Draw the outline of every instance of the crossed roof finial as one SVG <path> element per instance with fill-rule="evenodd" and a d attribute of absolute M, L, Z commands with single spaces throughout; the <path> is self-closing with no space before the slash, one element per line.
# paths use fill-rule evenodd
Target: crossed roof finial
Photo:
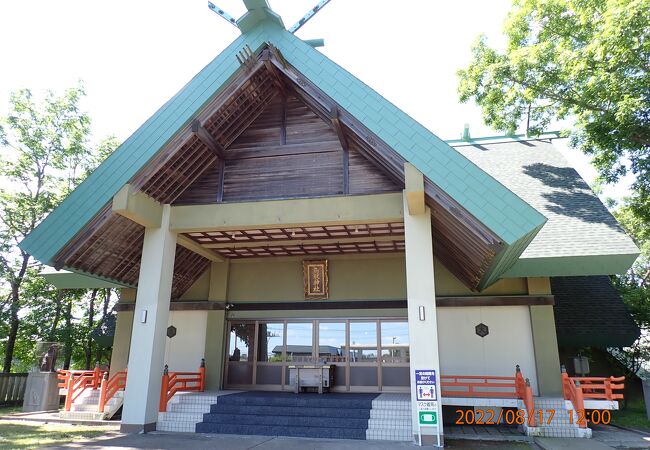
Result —
<path fill-rule="evenodd" d="M 267 0 L 242 0 L 248 11 L 239 19 L 234 19 L 234 17 L 208 0 L 208 7 L 231 24 L 239 29 L 244 33 L 253 28 L 260 20 L 268 19 L 280 24 L 284 29 L 284 25 L 280 16 L 272 10 Z M 307 12 L 298 22 L 288 29 L 289 33 L 294 33 L 299 29 L 327 4 L 332 0 L 320 0 L 318 4 Z"/>

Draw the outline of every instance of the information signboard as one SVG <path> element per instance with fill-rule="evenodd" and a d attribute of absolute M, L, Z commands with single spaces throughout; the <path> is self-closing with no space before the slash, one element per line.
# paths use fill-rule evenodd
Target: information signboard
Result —
<path fill-rule="evenodd" d="M 437 397 L 436 374 L 436 370 L 415 370 L 415 381 L 417 414 L 418 418 L 419 444 L 422 445 L 422 438 L 421 427 L 434 427 L 436 430 L 436 434 L 438 442 L 438 446 L 440 446 L 440 438 L 439 411 Z"/>

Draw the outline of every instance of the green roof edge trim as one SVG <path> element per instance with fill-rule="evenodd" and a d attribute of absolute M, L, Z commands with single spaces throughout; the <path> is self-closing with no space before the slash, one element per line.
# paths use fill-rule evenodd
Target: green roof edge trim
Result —
<path fill-rule="evenodd" d="M 536 277 L 547 276 L 552 277 L 563 276 L 612 275 L 625 273 L 632 265 L 638 256 L 638 252 L 631 254 L 589 255 L 581 256 L 559 257 L 525 258 L 519 258 L 502 276 L 506 278 L 523 277 Z"/>
<path fill-rule="evenodd" d="M 54 257 L 112 198 L 114 194 L 157 154 L 223 87 L 239 68 L 235 54 L 247 45 L 256 51 L 266 42 L 271 42 L 279 49 L 286 60 L 330 97 L 458 202 L 471 214 L 498 235 L 507 247 L 486 275 L 487 279 L 494 280 L 516 260 L 530 240 L 546 221 L 544 216 L 423 126 L 331 60 L 283 28 L 275 21 L 266 19 L 256 23 L 253 28 L 236 39 L 151 117 L 112 154 L 47 217 L 19 246 L 40 261 L 51 265 Z"/>

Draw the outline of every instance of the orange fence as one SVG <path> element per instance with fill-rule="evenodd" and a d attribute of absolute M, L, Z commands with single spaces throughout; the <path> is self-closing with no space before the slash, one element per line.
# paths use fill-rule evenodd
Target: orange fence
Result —
<path fill-rule="evenodd" d="M 586 399 L 614 401 L 625 398 L 622 393 L 616 393 L 613 391 L 619 391 L 624 389 L 624 383 L 625 377 L 569 377 L 563 365 L 562 370 L 562 374 L 563 397 L 571 402 L 575 411 L 584 414 L 585 409 L 584 400 Z M 582 420 L 579 424 L 581 428 L 587 428 L 587 420 Z"/>
<path fill-rule="evenodd" d="M 99 387 L 104 373 L 97 367 L 91 371 L 67 371 L 67 373 L 63 374 L 64 379 L 67 380 L 66 388 L 65 411 L 70 411 L 73 403 L 86 389 L 95 389 Z"/>
<path fill-rule="evenodd" d="M 441 395 L 447 397 L 485 397 L 508 398 L 515 398 L 523 400 L 525 407 L 527 411 L 533 411 L 534 407 L 532 389 L 530 386 L 529 380 L 524 378 L 518 365 L 516 367 L 516 373 L 514 377 L 500 376 L 472 376 L 450 375 L 441 375 Z M 535 426 L 534 415 L 529 413 L 528 422 L 529 426 Z"/>
<path fill-rule="evenodd" d="M 517 364 L 516 369 L 515 382 L 516 386 L 517 398 L 522 399 L 524 403 L 526 410 L 528 414 L 528 425 L 532 427 L 536 426 L 535 425 L 534 412 L 534 402 L 533 397 L 532 390 L 529 379 L 524 379 L 519 366 Z"/>
<path fill-rule="evenodd" d="M 159 409 L 160 412 L 165 412 L 169 401 L 175 394 L 179 392 L 196 391 L 203 392 L 205 388 L 205 361 L 203 358 L 198 372 L 169 372 L 167 364 L 165 366 L 162 381 Z"/>
<path fill-rule="evenodd" d="M 92 370 L 57 370 L 58 388 L 61 389 L 67 389 L 70 377 L 74 375 L 75 378 L 84 377 L 88 378 L 91 377 L 94 388 L 96 388 L 100 386 L 104 371 L 100 370 L 99 367 L 96 367 Z"/>
<path fill-rule="evenodd" d="M 125 389 L 127 371 L 116 372 L 109 380 L 108 372 L 105 373 L 101 384 L 99 404 L 98 407 L 98 412 L 104 412 L 105 406 L 112 397 L 119 391 Z"/>
<path fill-rule="evenodd" d="M 584 413 L 585 409 L 583 392 L 580 386 L 580 381 L 572 379 L 563 369 L 562 374 L 562 380 L 563 396 L 565 400 L 570 400 L 575 411 Z M 583 419 L 582 421 L 578 420 L 578 425 L 582 428 L 587 428 L 586 420 Z"/>
<path fill-rule="evenodd" d="M 615 377 L 571 377 L 574 381 L 579 382 L 585 399 L 606 400 L 610 400 L 608 401 L 623 399 L 624 395 L 621 393 L 616 393 L 613 391 L 623 391 L 625 376 Z"/>

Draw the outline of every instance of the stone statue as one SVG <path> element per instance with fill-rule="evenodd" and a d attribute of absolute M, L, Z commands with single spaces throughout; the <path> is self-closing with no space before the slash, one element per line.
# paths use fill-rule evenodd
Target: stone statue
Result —
<path fill-rule="evenodd" d="M 55 372 L 56 360 L 59 347 L 57 344 L 51 344 L 46 352 L 43 353 L 40 360 L 40 372 Z"/>

